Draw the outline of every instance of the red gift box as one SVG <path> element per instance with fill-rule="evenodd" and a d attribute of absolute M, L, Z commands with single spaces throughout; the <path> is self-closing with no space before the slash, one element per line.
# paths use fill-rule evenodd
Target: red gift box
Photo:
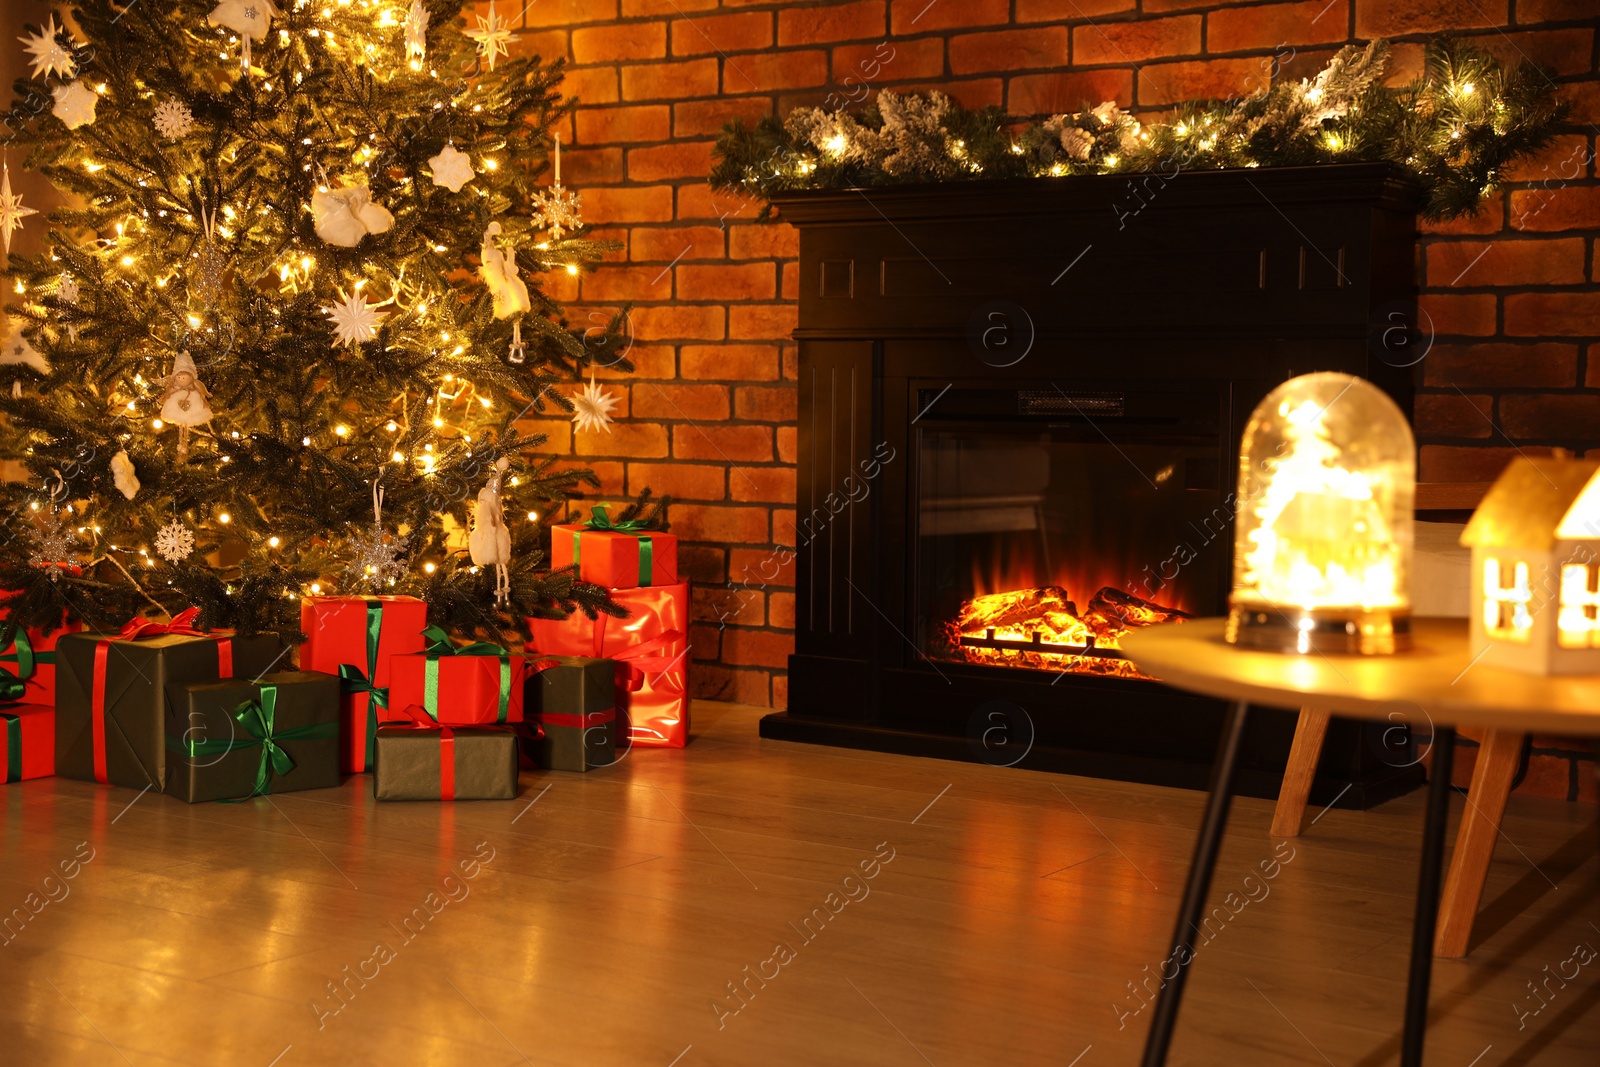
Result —
<path fill-rule="evenodd" d="M 654 531 L 631 529 L 633 522 L 615 524 L 608 518 L 604 506 L 596 505 L 588 523 L 552 526 L 552 568 L 558 569 L 578 563 L 580 579 L 609 588 L 678 585 L 677 542 L 675 535 Z"/>
<path fill-rule="evenodd" d="M 393 656 L 421 651 L 425 647 L 426 601 L 407 596 L 324 596 L 303 599 L 301 628 L 308 636 L 299 653 L 300 669 L 339 675 L 344 686 L 341 701 L 341 770 L 347 774 L 372 770 L 378 722 L 404 718 L 389 708 L 390 664 Z"/>
<path fill-rule="evenodd" d="M 53 776 L 55 769 L 55 710 L 51 707 L 26 704 L 6 706 L 0 713 L 0 783 Z"/>
<path fill-rule="evenodd" d="M 499 725 L 524 721 L 524 689 L 528 664 L 525 658 L 496 645 L 479 643 L 457 648 L 443 631 L 430 626 L 424 634 L 429 643 L 423 652 L 394 656 L 390 662 L 390 705 L 397 710 L 420 706 L 437 723 L 456 726 Z"/>
<path fill-rule="evenodd" d="M 612 600 L 630 610 L 629 618 L 619 619 L 603 614 L 593 621 L 578 611 L 564 620 L 527 619 L 533 635 L 527 651 L 543 654 L 604 658 L 616 661 L 617 681 L 618 745 L 625 737 L 633 746 L 682 748 L 687 744 L 689 728 L 688 671 L 689 582 L 668 586 L 611 589 Z"/>
<path fill-rule="evenodd" d="M 62 634 L 82 631 L 82 622 L 68 620 L 63 612 L 62 626 L 48 630 L 30 629 L 17 631 L 12 644 L 0 653 L 0 706 L 18 701 L 45 707 L 54 707 L 56 691 L 56 643 Z M 9 609 L 0 607 L 0 623 L 8 617 Z"/>

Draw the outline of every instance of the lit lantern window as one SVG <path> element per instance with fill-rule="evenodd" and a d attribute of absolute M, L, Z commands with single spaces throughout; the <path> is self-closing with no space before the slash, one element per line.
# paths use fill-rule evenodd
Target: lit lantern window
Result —
<path fill-rule="evenodd" d="M 1294 378 L 1275 389 L 1252 413 L 1241 443 L 1240 472 L 1236 498 L 1234 576 L 1226 638 L 1235 644 L 1290 652 L 1385 654 L 1409 647 L 1409 567 L 1412 548 L 1416 449 L 1406 417 L 1389 397 L 1368 381 L 1327 371 Z"/>

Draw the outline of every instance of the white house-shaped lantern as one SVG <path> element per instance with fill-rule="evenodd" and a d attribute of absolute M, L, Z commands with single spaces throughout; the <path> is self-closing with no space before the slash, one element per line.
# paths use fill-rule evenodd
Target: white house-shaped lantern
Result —
<path fill-rule="evenodd" d="M 1486 649 L 1482 662 L 1528 673 L 1547 675 L 1600 673 L 1600 462 L 1558 453 L 1554 456 L 1515 458 L 1493 485 L 1462 534 L 1461 543 L 1472 550 L 1472 648 Z"/>

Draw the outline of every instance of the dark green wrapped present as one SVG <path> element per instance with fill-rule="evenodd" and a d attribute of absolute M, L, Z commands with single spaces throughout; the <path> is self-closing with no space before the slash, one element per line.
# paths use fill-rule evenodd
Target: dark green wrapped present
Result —
<path fill-rule="evenodd" d="M 402 711 L 411 716 L 412 722 L 380 724 L 377 732 L 374 795 L 377 800 L 434 800 L 513 799 L 517 795 L 518 775 L 517 737 L 509 727 L 450 727 L 434 722 L 422 708 L 412 705 Z"/>
<path fill-rule="evenodd" d="M 340 679 L 326 673 L 290 671 L 265 675 L 254 681 L 243 679 L 167 686 L 166 749 L 166 791 L 191 803 L 243 799 L 268 793 L 335 787 L 340 784 L 339 724 Z"/>
<path fill-rule="evenodd" d="M 615 663 L 610 659 L 545 655 L 531 664 L 524 701 L 526 723 L 537 723 L 542 736 L 531 738 L 532 726 L 525 728 L 525 750 L 538 766 L 546 769 L 582 772 L 616 763 L 615 743 L 616 735 Z"/>

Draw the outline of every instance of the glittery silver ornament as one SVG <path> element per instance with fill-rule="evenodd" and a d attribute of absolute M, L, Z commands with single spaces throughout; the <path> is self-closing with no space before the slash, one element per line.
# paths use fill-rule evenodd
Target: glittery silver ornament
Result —
<path fill-rule="evenodd" d="M 194 545 L 194 533 L 180 520 L 175 518 L 158 531 L 155 541 L 156 552 L 170 563 L 179 563 L 193 553 Z"/>

